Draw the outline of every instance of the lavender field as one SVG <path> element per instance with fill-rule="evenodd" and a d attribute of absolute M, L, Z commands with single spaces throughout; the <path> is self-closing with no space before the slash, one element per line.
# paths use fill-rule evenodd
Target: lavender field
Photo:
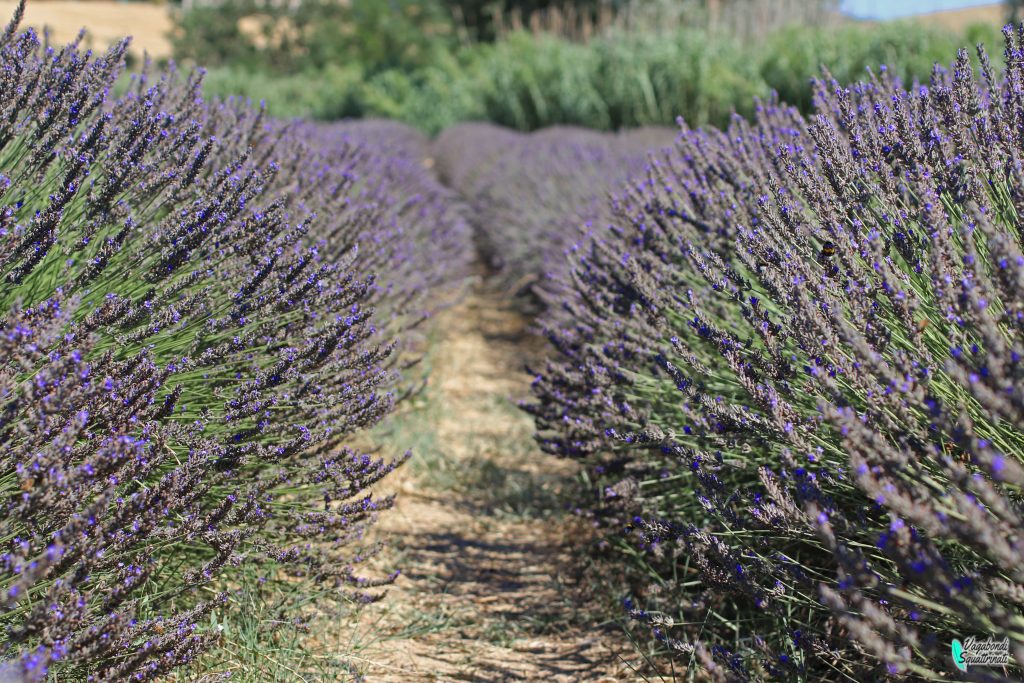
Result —
<path fill-rule="evenodd" d="M 0 44 L 0 683 L 78 681 L 1012 681 L 1024 679 L 1024 27 L 1005 27 L 1002 42 L 950 53 L 927 80 L 906 81 L 881 65 L 858 82 L 840 82 L 826 69 L 813 82 L 811 112 L 771 97 L 738 103 L 728 126 L 647 127 L 608 132 L 560 125 L 525 133 L 485 122 L 456 123 L 433 137 L 396 120 L 279 120 L 248 99 L 206 94 L 203 69 L 129 63 L 126 40 L 99 52 L 21 27 L 22 2 Z"/>

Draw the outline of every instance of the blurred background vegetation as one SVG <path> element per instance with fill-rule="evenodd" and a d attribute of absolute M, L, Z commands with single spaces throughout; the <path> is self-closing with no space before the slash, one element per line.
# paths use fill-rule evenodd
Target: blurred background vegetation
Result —
<path fill-rule="evenodd" d="M 898 64 L 901 79 L 927 79 L 936 60 L 945 63 L 960 45 L 1000 45 L 999 25 L 1012 9 L 1008 5 L 997 14 L 974 11 L 953 22 L 907 20 L 879 23 L 857 21 L 840 14 L 835 0 L 579 0 L 569 3 L 538 0 L 307 0 L 285 3 L 263 0 L 220 0 L 216 2 L 192 2 L 175 13 L 174 54 L 180 60 L 209 66 L 209 91 L 264 100 L 273 114 L 328 119 L 351 117 L 387 117 L 402 120 L 433 134 L 456 121 L 487 120 L 527 131 L 559 123 L 606 129 L 673 123 L 680 114 L 692 125 L 723 124 L 733 110 L 748 114 L 755 99 L 773 93 L 806 109 L 811 103 L 810 79 L 824 63 L 841 82 L 864 77 L 866 68 Z"/>
<path fill-rule="evenodd" d="M 408 122 L 432 134 L 457 121 L 491 121 L 527 131 L 560 123 L 611 129 L 655 124 L 671 125 L 680 114 L 692 125 L 724 124 L 733 110 L 749 114 L 756 97 L 778 96 L 806 110 L 811 104 L 810 78 L 819 74 L 822 63 L 842 82 L 864 78 L 866 69 L 889 64 L 903 80 L 927 80 L 936 60 L 945 64 L 958 46 L 1001 45 L 999 27 L 1021 6 L 1021 0 L 895 21 L 864 21 L 839 11 L 839 0 L 185 0 L 150 9 L 154 19 L 127 18 L 144 3 L 31 1 L 28 21 L 85 24 L 96 34 L 131 33 L 158 58 L 207 67 L 207 93 L 263 100 L 274 116 L 319 118 L 386 117 Z M 959 4 L 948 0 L 903 0 L 880 4 L 898 7 Z M 123 26 L 108 28 L 99 8 L 108 4 L 114 17 L 125 17 Z"/>

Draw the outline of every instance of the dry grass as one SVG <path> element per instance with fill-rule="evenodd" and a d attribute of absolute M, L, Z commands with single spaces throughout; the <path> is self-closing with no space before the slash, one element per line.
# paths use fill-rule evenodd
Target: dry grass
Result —
<path fill-rule="evenodd" d="M 1006 18 L 1006 7 L 1001 3 L 994 3 L 990 5 L 963 9 L 942 11 L 920 15 L 914 18 L 923 24 L 942 28 L 961 33 L 968 27 L 974 24 L 1002 25 Z"/>
<path fill-rule="evenodd" d="M 62 0 L 47 1 L 33 0 L 28 3 L 23 26 L 51 30 L 51 43 L 64 44 L 75 38 L 82 27 L 86 29 L 86 45 L 95 49 L 102 49 L 126 36 L 132 36 L 131 52 L 139 57 L 145 52 L 155 59 L 170 57 L 172 51 L 168 35 L 172 29 L 172 21 L 166 6 L 157 4 L 99 1 L 86 2 Z M 0 5 L 0 15 L 5 23 L 13 14 L 18 3 L 8 0 L 1 0 Z"/>

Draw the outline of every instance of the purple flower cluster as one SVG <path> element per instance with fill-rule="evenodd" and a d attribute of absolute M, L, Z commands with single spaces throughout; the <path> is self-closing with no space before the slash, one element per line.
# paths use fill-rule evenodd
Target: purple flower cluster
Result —
<path fill-rule="evenodd" d="M 656 156 L 611 204 L 614 223 L 573 253 L 569 289 L 546 316 L 547 333 L 558 353 L 537 376 L 532 406 L 542 445 L 553 454 L 584 459 L 603 483 L 599 507 L 642 554 L 645 574 L 659 579 L 639 583 L 627 607 L 636 619 L 648 623 L 667 653 L 719 680 L 870 680 L 888 677 L 943 678 L 951 669 L 949 640 L 967 635 L 1009 637 L 1012 660 L 1024 666 L 1024 349 L 1024 56 L 1024 27 L 1006 31 L 1006 72 L 996 73 L 980 47 L 978 73 L 964 50 L 949 70 L 937 67 L 929 84 L 904 87 L 883 70 L 864 83 L 843 86 L 827 76 L 816 83 L 816 114 L 806 117 L 776 102 L 760 102 L 751 121 L 735 118 L 727 131 L 683 129 L 674 150 Z M 1016 669 L 970 670 L 979 681 L 1018 678 Z"/>
<path fill-rule="evenodd" d="M 249 566 L 326 583 L 341 595 L 373 600 L 373 588 L 391 580 L 363 578 L 359 568 L 376 550 L 362 539 L 368 526 L 392 501 L 372 496 L 370 488 L 400 463 L 355 452 L 344 445 L 354 432 L 375 425 L 407 389 L 400 370 L 414 360 L 419 348 L 405 339 L 434 303 L 453 294 L 472 258 L 463 211 L 418 159 L 423 150 L 396 135 L 401 154 L 361 130 L 341 131 L 275 122 L 242 102 L 208 102 L 201 94 L 201 74 L 142 73 L 119 99 L 109 95 L 122 70 L 125 42 L 98 56 L 74 44 L 56 49 L 17 29 L 22 9 L 0 37 L 0 457 L 1 655 L 29 681 L 73 675 L 88 680 L 152 680 L 192 660 L 218 640 L 205 626 L 213 609 L 230 616 L 234 574 Z"/>

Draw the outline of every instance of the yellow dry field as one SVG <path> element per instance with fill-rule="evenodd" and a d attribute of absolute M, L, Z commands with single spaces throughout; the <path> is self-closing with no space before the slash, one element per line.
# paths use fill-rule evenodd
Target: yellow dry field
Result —
<path fill-rule="evenodd" d="M 960 32 L 973 24 L 983 24 L 1002 25 L 1006 18 L 1006 7 L 1001 3 L 991 3 L 993 4 L 971 8 L 943 11 L 922 15 L 917 19 L 922 23 Z"/>
<path fill-rule="evenodd" d="M 23 26 L 50 30 L 52 42 L 59 45 L 66 43 L 75 38 L 81 28 L 85 28 L 87 33 L 85 44 L 95 49 L 102 49 L 125 36 L 132 36 L 131 52 L 138 56 L 146 52 L 155 59 L 164 58 L 171 56 L 171 46 L 168 36 L 172 29 L 172 22 L 166 5 L 143 3 L 111 2 L 105 1 L 31 0 L 27 6 Z M 18 2 L 3 0 L 0 4 L 0 23 L 6 23 L 14 12 Z"/>

